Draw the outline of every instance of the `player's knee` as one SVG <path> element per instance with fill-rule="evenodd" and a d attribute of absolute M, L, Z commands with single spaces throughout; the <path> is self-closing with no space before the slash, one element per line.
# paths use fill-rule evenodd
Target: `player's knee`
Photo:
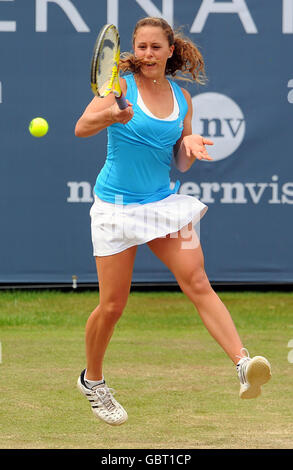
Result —
<path fill-rule="evenodd" d="M 111 324 L 115 324 L 120 318 L 122 314 L 125 307 L 125 303 L 118 299 L 116 300 L 112 300 L 105 303 L 101 306 L 100 314 L 103 316 L 104 321 Z"/>
<path fill-rule="evenodd" d="M 205 294 L 209 292 L 211 288 L 210 283 L 204 269 L 198 269 L 189 274 L 185 279 L 182 287 L 183 291 L 190 295 L 200 295 Z"/>

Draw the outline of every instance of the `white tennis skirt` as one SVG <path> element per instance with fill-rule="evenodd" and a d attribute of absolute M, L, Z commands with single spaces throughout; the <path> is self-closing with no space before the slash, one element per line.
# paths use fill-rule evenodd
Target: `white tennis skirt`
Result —
<path fill-rule="evenodd" d="M 132 246 L 144 244 L 156 238 L 162 238 L 169 234 L 173 234 L 178 232 L 192 222 L 194 227 L 207 211 L 208 207 L 193 196 L 174 194 L 171 195 L 161 200 L 145 204 L 126 204 L 128 205 L 110 203 L 103 201 L 96 196 L 93 204 L 90 210 L 91 222 L 91 231 L 94 256 L 107 256 L 119 253 Z"/>

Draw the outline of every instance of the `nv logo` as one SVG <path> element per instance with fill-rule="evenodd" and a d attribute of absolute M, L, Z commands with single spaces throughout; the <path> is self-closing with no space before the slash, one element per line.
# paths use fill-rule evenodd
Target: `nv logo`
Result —
<path fill-rule="evenodd" d="M 225 118 L 222 120 L 218 118 L 209 119 L 205 118 L 201 118 L 200 120 L 202 123 L 202 131 L 201 135 L 205 137 L 213 138 L 218 137 L 225 137 L 226 133 L 223 129 L 226 125 L 228 129 L 233 137 L 237 137 L 242 125 L 245 121 L 244 122 L 244 118 L 240 119 Z"/>
<path fill-rule="evenodd" d="M 208 150 L 215 161 L 223 159 L 228 157 L 237 150 L 243 140 L 245 133 L 245 119 L 239 106 L 228 96 L 217 93 L 204 93 L 194 97 L 192 100 L 194 109 L 194 115 L 192 124 L 193 132 L 212 139 L 215 145 Z"/>

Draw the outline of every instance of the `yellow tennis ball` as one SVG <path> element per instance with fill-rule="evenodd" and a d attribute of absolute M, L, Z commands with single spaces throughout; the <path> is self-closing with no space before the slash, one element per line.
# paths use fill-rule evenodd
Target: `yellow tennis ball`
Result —
<path fill-rule="evenodd" d="M 29 130 L 31 134 L 35 137 L 42 137 L 48 133 L 49 127 L 48 123 L 45 119 L 40 117 L 36 117 L 30 122 L 29 126 Z"/>

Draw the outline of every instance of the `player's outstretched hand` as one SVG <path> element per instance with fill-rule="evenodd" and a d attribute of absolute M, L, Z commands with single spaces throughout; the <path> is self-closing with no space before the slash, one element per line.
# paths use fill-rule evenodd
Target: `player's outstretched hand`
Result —
<path fill-rule="evenodd" d="M 211 156 L 207 152 L 205 145 L 214 145 L 213 141 L 196 134 L 192 134 L 184 137 L 183 139 L 183 143 L 185 150 L 187 158 L 192 158 L 200 160 L 213 160 Z"/>

